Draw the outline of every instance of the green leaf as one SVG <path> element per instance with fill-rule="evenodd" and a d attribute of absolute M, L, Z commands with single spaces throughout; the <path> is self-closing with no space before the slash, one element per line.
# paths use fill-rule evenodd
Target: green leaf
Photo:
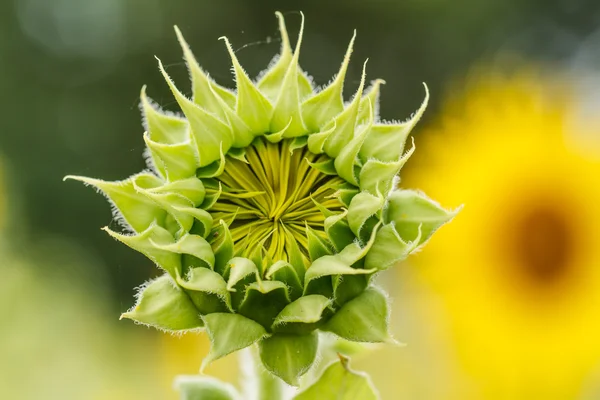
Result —
<path fill-rule="evenodd" d="M 276 317 L 272 327 L 275 332 L 285 332 L 306 334 L 317 328 L 317 324 L 322 318 L 325 311 L 331 304 L 331 300 L 321 295 L 308 295 L 299 298 L 295 301 L 287 305 Z"/>
<path fill-rule="evenodd" d="M 348 302 L 340 309 L 333 316 L 326 324 L 321 327 L 322 330 L 331 332 L 345 339 L 358 342 L 394 342 L 388 331 L 388 323 L 389 313 L 386 295 L 379 289 L 370 287 L 361 294 Z"/>
<path fill-rule="evenodd" d="M 315 331 L 308 335 L 301 335 L 285 334 L 279 333 L 263 340 L 259 344 L 260 357 L 266 369 L 283 380 L 287 383 L 294 386 L 298 386 L 298 378 L 307 372 L 315 361 L 318 347 L 318 336 Z"/>
<path fill-rule="evenodd" d="M 340 355 L 340 361 L 333 363 L 326 368 L 318 380 L 305 390 L 294 397 L 293 400 L 378 400 L 379 396 L 368 375 L 364 373 L 351 370 L 349 366 L 349 358 Z"/>
<path fill-rule="evenodd" d="M 231 307 L 231 303 L 230 294 L 227 288 L 225 280 L 218 273 L 206 268 L 199 267 L 197 268 L 192 268 L 185 279 L 181 278 L 177 278 L 177 283 L 186 290 L 192 301 L 200 313 L 204 315 L 217 312 L 233 311 Z"/>
<path fill-rule="evenodd" d="M 386 221 L 395 223 L 395 228 L 399 236 L 406 242 L 414 241 L 420 235 L 418 246 L 424 244 L 432 235 L 436 230 L 446 223 L 452 220 L 456 214 L 460 211 L 460 208 L 453 211 L 448 211 L 442 208 L 439 204 L 428 198 L 423 194 L 419 192 L 411 190 L 395 190 L 388 198 L 389 203 Z"/>
<path fill-rule="evenodd" d="M 249 346 L 268 336 L 267 332 L 262 325 L 250 319 L 238 314 L 220 313 L 213 313 L 202 317 L 211 342 L 211 348 L 209 353 L 202 363 L 201 371 L 210 363 L 231 353 Z"/>
<path fill-rule="evenodd" d="M 180 394 L 180 400 L 236 400 L 241 399 L 233 385 L 221 381 L 215 378 L 205 376 L 193 375 L 186 376 L 184 375 L 180 375 L 175 378 L 174 387 Z"/>
<path fill-rule="evenodd" d="M 122 314 L 120 318 L 127 318 L 143 324 L 155 327 L 162 330 L 177 332 L 181 332 L 196 329 L 203 327 L 203 323 L 196 308 L 190 299 L 181 288 L 177 287 L 169 275 L 163 275 L 140 288 L 136 305 L 130 310 Z"/>

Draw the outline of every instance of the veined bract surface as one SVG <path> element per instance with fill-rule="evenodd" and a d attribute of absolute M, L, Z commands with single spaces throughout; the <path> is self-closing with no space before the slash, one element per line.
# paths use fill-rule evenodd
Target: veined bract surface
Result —
<path fill-rule="evenodd" d="M 143 88 L 141 98 L 150 170 L 117 182 L 70 176 L 102 191 L 114 205 L 117 217 L 128 232 L 118 233 L 105 228 L 111 236 L 145 255 L 166 272 L 163 276 L 141 286 L 136 305 L 122 316 L 170 332 L 206 329 L 212 341 L 211 351 L 204 364 L 256 343 L 265 368 L 293 386 L 312 365 L 317 354 L 318 330 L 329 331 L 345 339 L 361 342 L 388 342 L 388 308 L 386 294 L 372 284 L 372 278 L 423 245 L 436 230 L 455 216 L 417 191 L 396 189 L 397 175 L 415 148 L 405 149 L 406 138 L 425 110 L 427 99 L 411 119 L 402 123 L 381 123 L 376 112 L 381 80 L 376 80 L 366 91 L 364 67 L 360 86 L 351 101 L 345 104 L 341 94 L 354 40 L 353 36 L 338 74 L 329 85 L 318 91 L 298 65 L 304 20 L 294 52 L 291 48 L 282 15 L 277 13 L 282 39 L 281 54 L 254 83 L 241 67 L 228 40 L 222 37 L 231 56 L 237 87 L 235 92 L 217 84 L 201 69 L 178 29 L 177 33 L 191 75 L 193 99 L 186 98 L 174 84 L 159 61 L 159 67 L 183 113 L 182 117 L 163 111 L 148 98 Z"/>

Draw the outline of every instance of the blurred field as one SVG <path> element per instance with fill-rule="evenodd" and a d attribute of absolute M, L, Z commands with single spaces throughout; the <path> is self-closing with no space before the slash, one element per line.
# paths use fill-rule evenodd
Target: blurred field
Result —
<path fill-rule="evenodd" d="M 117 319 L 133 303 L 134 287 L 159 274 L 150 261 L 110 239 L 99 228 L 112 223 L 109 205 L 94 192 L 60 180 L 68 173 L 118 179 L 143 169 L 143 142 L 138 103 L 139 89 L 147 83 L 149 94 L 168 109 L 177 109 L 152 57 L 158 54 L 176 82 L 188 79 L 172 27 L 179 25 L 204 68 L 221 84 L 232 85 L 229 60 L 219 36 L 228 35 L 251 76 L 256 76 L 280 47 L 274 11 L 285 11 L 292 33 L 298 28 L 300 9 L 307 15 L 301 65 L 324 85 L 337 68 L 354 27 L 359 31 L 345 93 L 352 93 L 358 84 L 363 59 L 369 57 L 368 77 L 385 79 L 380 116 L 387 120 L 407 118 L 422 101 L 422 81 L 431 89 L 432 102 L 415 134 L 417 151 L 403 172 L 401 186 L 421 189 L 447 207 L 466 206 L 453 223 L 443 228 L 426 249 L 381 280 L 394 298 L 392 321 L 396 338 L 409 346 L 372 351 L 352 363 L 371 374 L 385 399 L 600 399 L 600 165 L 600 4 L 595 0 L 458 0 L 253 2 L 233 0 L 219 2 L 183 0 L 6 0 L 0 3 L 0 302 L 0 399 L 175 399 L 170 385 L 175 374 L 195 374 L 208 347 L 205 335 L 174 338 Z M 207 372 L 235 383 L 235 357 L 213 365 Z"/>

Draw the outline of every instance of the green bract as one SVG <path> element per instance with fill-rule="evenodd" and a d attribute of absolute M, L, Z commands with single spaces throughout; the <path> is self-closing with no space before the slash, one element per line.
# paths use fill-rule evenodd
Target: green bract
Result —
<path fill-rule="evenodd" d="M 96 187 L 109 198 L 128 233 L 118 233 L 105 228 L 111 236 L 145 255 L 166 273 L 141 287 L 136 305 L 122 316 L 166 331 L 179 332 L 206 328 L 213 346 L 205 363 L 256 343 L 265 368 L 292 385 L 313 365 L 318 347 L 318 330 L 331 332 L 345 339 L 360 342 L 383 342 L 391 340 L 387 327 L 388 309 L 386 294 L 372 285 L 372 278 L 424 244 L 434 231 L 455 216 L 416 191 L 396 190 L 397 175 L 415 148 L 405 149 L 407 137 L 425 109 L 427 99 L 411 119 L 402 123 L 381 123 L 376 112 L 381 80 L 376 80 L 366 91 L 364 67 L 360 86 L 351 101 L 345 104 L 341 94 L 354 40 L 354 36 L 335 80 L 318 91 L 298 64 L 303 25 L 294 52 L 291 48 L 282 15 L 277 13 L 283 43 L 279 57 L 254 83 L 242 69 L 227 38 L 222 38 L 231 57 L 237 85 L 235 92 L 218 85 L 200 68 L 180 32 L 176 30 L 191 75 L 193 96 L 190 100 L 179 91 L 159 61 L 159 67 L 183 113 L 182 117 L 162 110 L 150 100 L 142 89 L 141 100 L 150 169 L 117 183 L 75 176 L 68 177 Z"/>

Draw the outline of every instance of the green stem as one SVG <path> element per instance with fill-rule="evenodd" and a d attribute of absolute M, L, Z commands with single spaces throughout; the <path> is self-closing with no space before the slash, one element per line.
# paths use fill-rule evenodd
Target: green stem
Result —
<path fill-rule="evenodd" d="M 266 371 L 258 371 L 258 393 L 257 400 L 284 400 L 285 389 L 281 380 L 275 377 Z"/>
<path fill-rule="evenodd" d="M 241 350 L 240 355 L 240 365 L 243 378 L 242 388 L 245 397 L 257 400 L 286 400 L 287 387 L 282 381 L 267 371 L 263 368 L 259 358 L 258 349 L 254 346 Z"/>

